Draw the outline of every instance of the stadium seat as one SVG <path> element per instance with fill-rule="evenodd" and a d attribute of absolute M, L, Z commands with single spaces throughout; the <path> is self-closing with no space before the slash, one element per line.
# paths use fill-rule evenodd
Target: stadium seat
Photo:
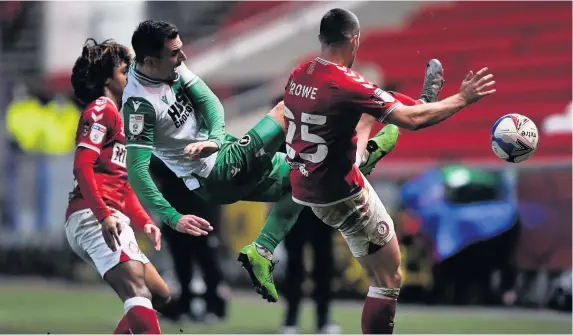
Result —
<path fill-rule="evenodd" d="M 450 160 L 469 158 L 492 157 L 489 136 L 492 125 L 500 117 L 509 113 L 520 113 L 528 116 L 536 123 L 541 133 L 540 145 L 535 157 L 571 157 L 571 134 L 548 135 L 542 133 L 541 126 L 546 116 L 561 112 L 572 100 L 571 2 L 534 2 L 519 4 L 508 2 L 457 2 L 424 6 L 412 16 L 404 28 L 396 30 L 371 30 L 364 34 L 358 61 L 374 64 L 382 69 L 386 82 L 397 83 L 399 91 L 415 97 L 420 93 L 425 63 L 431 58 L 439 58 L 445 66 L 446 83 L 441 98 L 456 93 L 463 78 L 469 69 L 477 70 L 487 65 L 496 76 L 497 93 L 437 126 L 402 136 L 392 156 L 396 159 L 429 159 L 440 158 Z"/>
<path fill-rule="evenodd" d="M 307 6 L 308 2 L 294 1 L 237 1 L 234 5 L 223 24 L 222 31 L 230 32 L 234 30 L 238 24 L 256 16 L 260 14 L 274 10 L 280 7 L 288 8 L 290 10 L 303 6 Z"/>

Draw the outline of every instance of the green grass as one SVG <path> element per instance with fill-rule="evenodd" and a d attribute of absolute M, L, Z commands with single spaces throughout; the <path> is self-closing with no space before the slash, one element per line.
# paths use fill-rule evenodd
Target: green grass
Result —
<path fill-rule="evenodd" d="M 0 333 L 111 333 L 123 312 L 123 306 L 110 290 L 81 289 L 75 286 L 48 286 L 12 283 L 0 285 Z M 456 312 L 450 313 L 440 312 L 440 308 L 413 308 L 405 307 L 397 312 L 395 333 L 572 333 L 571 321 L 562 317 L 545 319 L 535 316 L 534 310 L 524 314 L 512 313 L 501 315 L 493 313 Z M 277 333 L 284 310 L 284 305 L 272 305 L 259 300 L 242 297 L 237 297 L 231 301 L 228 322 L 212 326 L 183 323 L 179 325 L 162 322 L 163 333 Z M 333 319 L 343 327 L 345 333 L 360 333 L 360 304 L 334 303 Z M 312 305 L 306 305 L 302 314 L 301 330 L 306 333 L 314 333 Z"/>

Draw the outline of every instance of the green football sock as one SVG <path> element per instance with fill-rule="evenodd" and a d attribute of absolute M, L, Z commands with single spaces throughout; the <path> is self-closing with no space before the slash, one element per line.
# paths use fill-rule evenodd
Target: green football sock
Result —
<path fill-rule="evenodd" d="M 295 224 L 304 206 L 294 202 L 292 199 L 292 195 L 290 192 L 283 195 L 275 204 L 269 214 L 261 232 L 255 242 L 259 245 L 273 252 L 280 242 L 284 239 L 286 235 Z"/>

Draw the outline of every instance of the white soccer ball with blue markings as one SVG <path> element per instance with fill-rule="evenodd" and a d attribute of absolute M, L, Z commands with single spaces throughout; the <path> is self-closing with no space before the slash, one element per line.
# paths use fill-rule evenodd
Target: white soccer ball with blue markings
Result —
<path fill-rule="evenodd" d="M 525 116 L 518 114 L 508 114 L 497 120 L 494 125 L 491 132 L 491 143 L 493 151 L 497 157 L 505 161 L 513 163 L 520 163 L 530 158 L 535 152 L 538 146 L 539 134 L 535 123 Z"/>

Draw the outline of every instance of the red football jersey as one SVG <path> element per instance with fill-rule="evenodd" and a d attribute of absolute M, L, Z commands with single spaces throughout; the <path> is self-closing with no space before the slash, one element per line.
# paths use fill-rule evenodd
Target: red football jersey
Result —
<path fill-rule="evenodd" d="M 124 145 L 125 139 L 123 124 L 118 110 L 112 100 L 105 97 L 101 97 L 89 105 L 81 115 L 76 135 L 76 145 L 96 151 L 99 155 L 93 169 L 99 193 L 107 206 L 114 208 L 124 213 L 125 199 L 125 193 L 127 189 L 127 175 L 126 162 L 127 152 Z M 74 188 L 70 195 L 66 218 L 72 213 L 79 210 L 90 208 L 88 202 L 84 197 L 78 184 L 74 180 Z"/>
<path fill-rule="evenodd" d="M 330 205 L 344 200 L 361 192 L 363 187 L 362 175 L 354 163 L 356 159 L 356 144 L 352 139 L 356 134 L 355 129 L 362 114 L 367 113 L 381 121 L 400 104 L 391 94 L 382 90 L 353 70 L 332 63 L 317 57 L 294 70 L 285 89 L 284 99 L 285 107 L 285 121 L 288 126 L 286 139 L 287 147 L 287 161 L 291 168 L 290 176 L 292 187 L 293 198 L 296 202 L 307 205 Z"/>

